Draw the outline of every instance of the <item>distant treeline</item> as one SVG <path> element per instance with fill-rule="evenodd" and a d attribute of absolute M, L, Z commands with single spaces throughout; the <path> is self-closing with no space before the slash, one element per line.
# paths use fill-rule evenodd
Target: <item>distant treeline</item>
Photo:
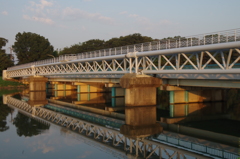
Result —
<path fill-rule="evenodd" d="M 123 46 L 135 44 L 147 42 L 150 42 L 157 39 L 152 39 L 152 38 L 147 36 L 143 36 L 139 33 L 134 33 L 136 34 L 132 34 L 125 36 L 121 36 L 118 38 L 112 38 L 107 41 L 102 40 L 98 39 L 93 39 L 83 42 L 84 43 L 75 44 L 69 47 L 65 47 L 64 49 L 60 51 L 59 55 L 66 54 L 72 54 L 81 53 L 85 52 L 98 50 L 102 49 L 118 47 Z"/>

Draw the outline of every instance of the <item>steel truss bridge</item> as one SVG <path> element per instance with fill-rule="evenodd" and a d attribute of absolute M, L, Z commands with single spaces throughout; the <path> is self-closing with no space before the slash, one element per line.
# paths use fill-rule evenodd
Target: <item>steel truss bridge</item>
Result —
<path fill-rule="evenodd" d="M 10 78 L 34 76 L 44 76 L 50 78 L 119 78 L 127 73 L 147 74 L 154 75 L 160 78 L 175 79 L 213 79 L 240 80 L 240 29 L 236 29 L 234 30 L 230 30 L 176 39 L 155 41 L 152 42 L 101 50 L 71 55 L 65 55 L 54 58 L 11 67 L 3 72 L 3 78 Z"/>
<path fill-rule="evenodd" d="M 4 99 L 8 106 L 15 108 L 33 118 L 39 119 L 46 123 L 50 122 L 67 128 L 100 142 L 105 143 L 111 147 L 121 151 L 133 156 L 137 158 L 137 157 L 144 158 L 173 158 L 173 159 L 199 158 L 204 159 L 209 157 L 196 153 L 164 144 L 143 138 L 135 138 L 135 139 L 127 137 L 123 135 L 117 130 L 98 125 L 88 122 L 72 117 L 62 114 L 46 109 L 42 107 L 31 107 L 28 103 L 14 98 L 10 96 L 5 96 Z"/>

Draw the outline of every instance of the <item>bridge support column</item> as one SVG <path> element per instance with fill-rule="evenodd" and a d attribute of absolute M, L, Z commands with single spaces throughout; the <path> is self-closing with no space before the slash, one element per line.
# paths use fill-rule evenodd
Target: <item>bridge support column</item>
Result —
<path fill-rule="evenodd" d="M 46 91 L 46 83 L 48 80 L 49 79 L 45 77 L 41 77 L 35 76 L 34 77 L 30 77 L 28 78 L 29 84 L 29 91 Z"/>
<path fill-rule="evenodd" d="M 112 107 L 126 106 L 125 105 L 125 89 L 123 88 L 116 87 L 112 87 L 111 95 L 112 103 Z"/>
<path fill-rule="evenodd" d="M 156 87 L 159 87 L 161 83 L 160 79 L 145 75 L 129 74 L 125 74 L 120 80 L 120 84 L 122 88 L 125 88 L 125 120 L 126 124 L 121 126 L 120 131 L 123 134 L 130 137 L 144 137 L 152 135 L 162 133 L 162 128 L 160 124 L 156 122 Z"/>
<path fill-rule="evenodd" d="M 166 86 L 161 86 L 160 89 L 169 91 L 169 112 L 170 118 L 166 118 L 162 117 L 160 120 L 163 122 L 167 122 L 169 124 L 180 122 L 192 121 L 205 120 L 213 119 L 222 118 L 223 115 L 225 111 L 223 103 L 224 99 L 225 90 L 223 89 L 206 88 L 198 87 L 188 87 Z"/>

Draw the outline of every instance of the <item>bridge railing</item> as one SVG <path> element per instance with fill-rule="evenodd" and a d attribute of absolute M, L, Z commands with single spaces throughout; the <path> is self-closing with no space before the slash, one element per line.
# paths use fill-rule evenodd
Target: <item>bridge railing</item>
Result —
<path fill-rule="evenodd" d="M 221 43 L 231 42 L 236 41 L 240 41 L 240 29 L 237 29 L 233 30 L 229 30 L 204 34 L 197 35 L 172 39 L 160 40 L 144 43 L 113 48 L 105 49 L 94 51 L 81 53 L 77 54 L 77 59 L 89 58 L 105 56 L 109 56 L 122 54 L 126 54 L 129 52 L 136 52 L 134 51 L 140 52 L 149 51 L 160 50 L 177 48 L 186 47 L 190 47 L 194 46 L 205 45 Z"/>
<path fill-rule="evenodd" d="M 7 70 L 12 70 L 24 68 L 34 66 L 46 64 L 53 63 L 64 62 L 73 60 L 77 59 L 77 55 L 75 54 L 65 54 L 67 55 L 62 55 L 58 57 L 47 59 L 34 62 L 32 62 L 24 64 L 18 65 L 11 67 L 7 68 Z"/>
<path fill-rule="evenodd" d="M 150 42 L 131 45 L 100 50 L 81 53 L 75 54 L 66 54 L 55 58 L 38 61 L 20 65 L 16 66 L 10 67 L 6 70 L 11 70 L 18 69 L 26 67 L 29 67 L 33 65 L 37 66 L 38 65 L 68 61 L 78 59 L 92 58 L 97 57 L 108 56 L 112 56 L 117 55 L 126 54 L 130 52 L 141 52 L 159 50 L 172 49 L 176 48 L 189 47 L 204 45 L 207 45 L 221 43 L 225 43 L 237 41 L 240 41 L 240 28 L 236 29 L 230 30 L 227 30 L 218 32 L 214 32 L 205 34 L 194 35 L 192 36 L 182 37 L 171 39 L 158 40 Z"/>

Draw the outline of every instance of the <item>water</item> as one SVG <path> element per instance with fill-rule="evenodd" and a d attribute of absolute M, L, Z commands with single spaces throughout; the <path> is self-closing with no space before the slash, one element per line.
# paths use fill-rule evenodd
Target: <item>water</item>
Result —
<path fill-rule="evenodd" d="M 50 159 L 55 158 L 62 159 L 69 158 L 74 159 L 74 158 L 78 159 L 83 158 L 89 159 L 98 158 L 123 158 L 124 156 L 119 157 L 120 154 L 116 151 L 112 150 L 110 151 L 102 145 L 83 136 L 71 131 L 53 124 L 49 124 L 38 121 L 29 117 L 18 112 L 18 110 L 9 108 L 7 105 L 3 105 L 1 99 L 0 107 L 1 111 L 0 140 L 0 158 L 5 159 L 15 159 L 19 158 L 30 159 L 43 159 L 41 158 Z"/>
<path fill-rule="evenodd" d="M 0 96 L 0 158 L 14 158 L 12 159 L 19 158 L 47 158 L 45 159 L 52 158 L 85 158 L 89 159 L 96 158 L 130 158 L 123 151 L 119 151 L 113 148 L 109 148 L 109 146 L 105 144 L 95 141 L 65 128 L 51 123 L 36 120 L 29 117 L 24 114 L 19 113 L 17 109 L 8 107 L 7 105 L 2 104 L 2 99 Z M 80 101 L 85 96 L 82 96 L 78 99 L 77 93 L 70 92 L 68 97 L 66 96 L 67 92 L 59 93 L 58 91 L 57 96 L 55 92 L 53 98 L 59 98 L 58 100 L 67 101 Z M 33 92 L 29 93 L 29 102 L 36 104 L 30 96 L 37 96 L 37 102 L 44 103 L 46 98 L 46 93 L 43 99 L 40 95 Z M 105 105 L 103 103 L 97 104 L 93 104 L 85 103 L 90 107 L 104 109 Z M 103 98 L 99 99 L 92 95 L 87 94 L 86 99 L 92 99 L 96 101 L 102 101 Z M 108 97 L 103 97 L 108 107 L 110 101 Z M 171 117 L 171 112 L 168 112 L 169 114 Z M 64 96 L 60 98 L 60 95 Z M 183 110 L 186 110 L 185 106 Z M 200 115 L 204 115 L 201 112 Z M 172 114 L 176 116 L 178 114 Z M 48 93 L 49 99 L 50 97 Z"/>

